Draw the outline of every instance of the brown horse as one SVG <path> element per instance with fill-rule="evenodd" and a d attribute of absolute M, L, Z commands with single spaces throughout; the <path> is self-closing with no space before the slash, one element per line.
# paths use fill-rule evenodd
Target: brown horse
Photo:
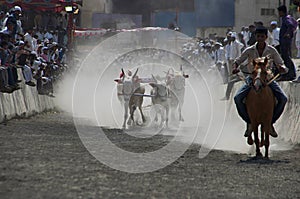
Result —
<path fill-rule="evenodd" d="M 273 93 L 271 89 L 268 85 L 268 78 L 270 73 L 268 69 L 268 57 L 258 58 L 253 61 L 254 70 L 253 73 L 253 85 L 246 99 L 246 105 L 249 116 L 254 134 L 254 139 L 256 147 L 256 157 L 261 157 L 262 155 L 260 151 L 260 147 L 265 146 L 265 158 L 268 158 L 269 146 L 270 143 L 269 138 L 270 132 L 272 128 L 272 119 L 275 103 L 275 98 Z M 248 144 L 253 145 L 252 132 L 248 135 Z M 261 125 L 261 142 L 259 142 L 258 129 L 259 125 Z"/>

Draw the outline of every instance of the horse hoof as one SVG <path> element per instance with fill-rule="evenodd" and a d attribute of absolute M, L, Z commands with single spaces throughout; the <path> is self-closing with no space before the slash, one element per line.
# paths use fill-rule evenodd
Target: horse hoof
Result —
<path fill-rule="evenodd" d="M 267 156 L 265 156 L 264 159 L 269 160 L 269 157 Z"/>
<path fill-rule="evenodd" d="M 263 156 L 261 152 L 257 153 L 256 154 L 256 158 L 262 158 Z"/>
<path fill-rule="evenodd" d="M 249 136 L 247 142 L 249 145 L 253 145 L 254 143 L 253 139 L 250 137 Z"/>

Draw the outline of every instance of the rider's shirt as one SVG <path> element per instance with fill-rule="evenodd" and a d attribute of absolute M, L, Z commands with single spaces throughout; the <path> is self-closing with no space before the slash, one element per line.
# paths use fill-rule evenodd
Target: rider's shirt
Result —
<path fill-rule="evenodd" d="M 248 71 L 251 72 L 253 71 L 253 67 L 252 62 L 253 60 L 260 57 L 258 51 L 256 47 L 257 43 L 255 43 L 255 44 L 251 46 L 246 48 L 242 53 L 241 56 L 236 59 L 235 60 L 234 62 L 238 64 L 236 65 L 239 65 L 245 61 L 247 61 L 248 62 L 247 67 L 248 67 Z M 284 63 L 280 55 L 276 49 L 272 46 L 267 43 L 266 44 L 266 45 L 262 55 L 262 57 L 269 57 L 269 63 L 274 64 L 276 65 L 274 66 L 280 66 L 284 65 Z"/>

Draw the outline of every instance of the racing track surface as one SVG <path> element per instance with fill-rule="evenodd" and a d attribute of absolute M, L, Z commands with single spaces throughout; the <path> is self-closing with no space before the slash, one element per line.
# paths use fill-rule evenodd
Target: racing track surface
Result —
<path fill-rule="evenodd" d="M 210 152 L 203 160 L 198 158 L 199 145 L 192 145 L 187 152 L 172 164 L 160 170 L 151 173 L 137 174 L 131 174 L 111 169 L 96 160 L 85 148 L 81 142 L 76 131 L 71 117 L 61 113 L 52 112 L 39 115 L 28 119 L 12 120 L 5 124 L 0 124 L 0 198 L 7 198 L 300 198 L 300 145 L 295 146 L 292 150 L 271 152 L 272 158 L 268 161 L 262 160 L 258 161 L 251 159 L 248 155 L 214 150 Z M 156 149 L 167 143 L 170 137 L 157 136 L 141 141 L 133 140 L 120 130 L 106 130 L 107 136 L 115 143 L 127 150 L 138 152 L 143 152 Z"/>

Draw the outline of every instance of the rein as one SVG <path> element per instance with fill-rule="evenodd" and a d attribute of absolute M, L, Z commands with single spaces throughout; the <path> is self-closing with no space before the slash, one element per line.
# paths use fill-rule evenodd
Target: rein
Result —
<path fill-rule="evenodd" d="M 270 80 L 267 84 L 268 86 L 270 84 L 277 79 L 280 75 L 279 72 L 277 75 Z"/>

